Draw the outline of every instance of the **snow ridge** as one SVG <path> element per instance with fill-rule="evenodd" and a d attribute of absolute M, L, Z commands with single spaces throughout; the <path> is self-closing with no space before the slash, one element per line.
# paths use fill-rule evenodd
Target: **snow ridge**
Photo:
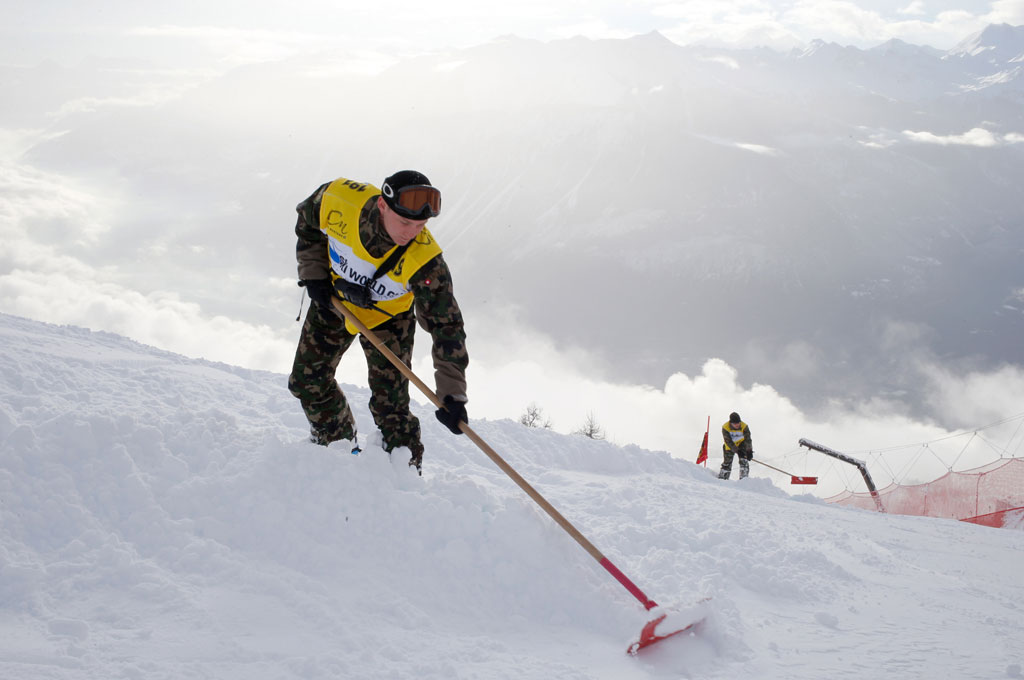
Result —
<path fill-rule="evenodd" d="M 344 444 L 324 449 L 305 442 L 305 422 L 282 376 L 183 358 L 110 335 L 0 315 L 0 632 L 0 677 L 27 680 L 86 678 L 617 678 L 707 677 L 816 678 L 868 672 L 898 677 L 1019 678 L 1024 589 L 1017 574 L 1024 551 L 1018 533 L 925 518 L 892 517 L 830 507 L 808 496 L 792 498 L 762 479 L 720 483 L 709 470 L 654 452 L 527 428 L 508 421 L 474 421 L 477 431 L 644 590 L 663 605 L 712 597 L 712 615 L 696 636 L 661 644 L 635 660 L 623 651 L 647 617 L 639 605 L 467 440 L 452 436 L 419 406 L 427 452 L 423 479 L 379 448 L 364 408 L 366 392 L 347 385 L 365 441 L 363 455 L 351 456 Z"/>

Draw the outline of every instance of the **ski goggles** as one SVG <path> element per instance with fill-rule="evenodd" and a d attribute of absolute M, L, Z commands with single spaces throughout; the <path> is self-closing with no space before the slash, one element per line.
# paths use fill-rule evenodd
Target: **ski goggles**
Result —
<path fill-rule="evenodd" d="M 426 219 L 437 216 L 440 210 L 441 196 L 439 190 L 429 185 L 409 185 L 395 190 L 386 181 L 382 187 L 382 192 L 389 207 L 401 216 L 411 219 Z"/>

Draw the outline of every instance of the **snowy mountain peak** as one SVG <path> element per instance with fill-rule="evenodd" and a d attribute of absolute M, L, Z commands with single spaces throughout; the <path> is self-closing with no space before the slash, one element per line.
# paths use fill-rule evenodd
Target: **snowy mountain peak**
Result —
<path fill-rule="evenodd" d="M 819 39 L 813 39 L 805 49 L 796 51 L 799 57 L 804 58 L 820 54 L 827 51 L 834 52 L 840 51 L 844 48 L 835 42 L 829 42 Z"/>
<path fill-rule="evenodd" d="M 993 64 L 1005 64 L 1021 56 L 1024 52 L 1024 26 L 1014 26 L 1007 24 L 992 24 L 976 34 L 967 38 L 948 52 L 949 56 L 970 59 L 978 58 Z"/>
<path fill-rule="evenodd" d="M 851 63 L 860 63 L 866 52 L 854 46 L 844 45 L 834 42 L 829 42 L 819 39 L 815 39 L 810 42 L 807 47 L 802 50 L 794 50 L 791 55 L 798 59 L 812 59 L 816 61 Z"/>
<path fill-rule="evenodd" d="M 921 56 L 934 57 L 938 57 L 944 54 L 943 51 L 927 46 L 911 44 L 897 38 L 893 38 L 867 51 L 887 57 L 893 56 L 910 57 L 917 57 Z"/>
<path fill-rule="evenodd" d="M 675 47 L 679 46 L 670 40 L 663 34 L 656 30 L 644 34 L 640 34 L 632 37 L 628 40 L 635 44 L 658 44 Z"/>

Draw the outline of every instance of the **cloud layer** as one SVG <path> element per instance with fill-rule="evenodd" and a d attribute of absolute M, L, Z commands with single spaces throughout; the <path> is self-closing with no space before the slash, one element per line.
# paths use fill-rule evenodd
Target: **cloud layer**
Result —
<path fill-rule="evenodd" d="M 966 104 L 921 114 L 917 102 L 895 98 L 905 90 L 933 86 L 927 78 L 872 82 L 872 96 L 832 90 L 843 52 L 824 45 L 786 63 L 796 71 L 763 67 L 766 54 L 687 52 L 655 37 L 611 44 L 495 42 L 470 52 L 404 61 L 405 75 L 360 81 L 340 56 L 294 57 L 322 40 L 298 29 L 230 28 L 213 22 L 189 26 L 151 17 L 123 25 L 129 39 L 205 46 L 178 70 L 123 63 L 0 69 L 9 99 L 0 119 L 0 310 L 44 321 L 108 330 L 182 354 L 285 373 L 294 351 L 300 290 L 293 284 L 293 206 L 321 182 L 350 170 L 373 180 L 402 165 L 431 167 L 451 190 L 439 228 L 453 264 L 470 331 L 472 417 L 517 418 L 531 402 L 541 406 L 560 431 L 574 431 L 590 412 L 615 440 L 693 456 L 710 416 L 713 436 L 729 412 L 737 409 L 752 423 L 760 455 L 813 470 L 813 460 L 795 446 L 802 435 L 850 452 L 907 443 L 906 456 L 919 456 L 922 443 L 1003 418 L 1024 393 L 1020 366 L 1003 362 L 987 311 L 1009 328 L 1022 314 L 1020 277 L 995 265 L 1014 247 L 1011 191 L 972 182 L 973 167 L 1016 182 L 1015 146 L 1024 136 L 995 97 L 991 117 Z M 837 2 L 764 2 L 659 4 L 664 34 L 706 24 L 739 37 L 755 29 L 783 42 L 800 40 L 797 24 L 873 42 L 893 33 L 884 11 Z M 921 19 L 922 4 L 910 4 L 898 20 L 921 31 L 981 21 L 983 15 L 960 12 Z M 341 363 L 340 380 L 363 385 L 365 364 L 356 350 Z M 963 287 L 941 268 L 950 261 L 986 274 Z M 949 329 L 971 336 L 964 353 L 940 351 Z M 610 24 L 598 9 L 581 24 L 596 36 Z M 879 372 L 892 380 L 888 392 L 858 380 Z M 987 16 L 1012 15 L 1021 3 L 995 3 Z M 422 337 L 415 369 L 429 376 Z M 533 9 L 562 24 L 559 8 Z M 965 290 L 977 298 L 942 309 Z M 421 26 L 411 5 L 401 25 Z M 959 190 L 973 203 L 944 205 Z M 1012 447 L 1016 440 L 1001 431 L 992 441 Z M 927 323 L 913 314 L 937 306 Z M 352 106 L 353 92 L 375 106 Z M 806 397 L 821 386 L 832 398 Z M 789 95 L 757 98 L 776 87 Z"/>

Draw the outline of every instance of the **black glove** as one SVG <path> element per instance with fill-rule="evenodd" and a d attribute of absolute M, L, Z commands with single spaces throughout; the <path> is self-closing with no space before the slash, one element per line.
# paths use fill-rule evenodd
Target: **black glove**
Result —
<path fill-rule="evenodd" d="M 299 282 L 299 286 L 304 286 L 310 299 L 321 307 L 327 308 L 331 308 L 332 285 L 329 278 L 322 279 L 304 280 Z"/>
<path fill-rule="evenodd" d="M 468 424 L 468 419 L 465 402 L 458 401 L 450 395 L 444 397 L 444 408 L 436 410 L 435 414 L 438 420 L 450 430 L 453 434 L 462 434 L 459 425 L 460 421 Z"/>
<path fill-rule="evenodd" d="M 337 292 L 347 301 L 359 307 L 369 309 L 375 306 L 369 287 L 344 280 L 339 278 L 334 285 Z"/>

